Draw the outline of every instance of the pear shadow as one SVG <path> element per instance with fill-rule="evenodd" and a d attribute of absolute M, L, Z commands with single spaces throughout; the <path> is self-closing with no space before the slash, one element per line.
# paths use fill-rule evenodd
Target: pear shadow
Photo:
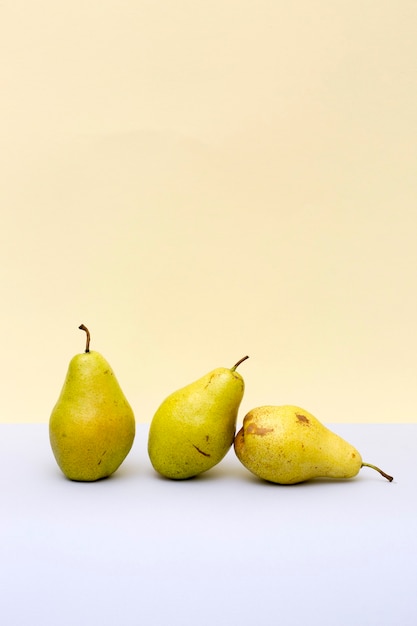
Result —
<path fill-rule="evenodd" d="M 285 488 L 290 489 L 301 488 L 306 489 L 314 487 L 315 488 L 326 486 L 326 487 L 333 486 L 338 487 L 341 485 L 352 485 L 356 483 L 362 483 L 369 480 L 382 482 L 390 484 L 388 480 L 382 480 L 377 477 L 373 477 L 357 476 L 349 478 L 334 478 L 318 477 L 296 483 L 290 484 L 273 483 L 273 482 L 254 476 L 252 482 L 257 482 L 267 487 L 276 488 Z"/>
<path fill-rule="evenodd" d="M 183 483 L 195 482 L 202 483 L 209 483 L 221 480 L 226 480 L 232 478 L 239 478 L 244 477 L 246 471 L 238 466 L 234 467 L 216 466 L 196 475 L 184 478 L 173 478 L 162 475 L 151 467 L 147 469 L 146 475 L 149 477 L 154 478 L 162 482 Z M 256 480 L 256 476 L 252 478 Z"/>
<path fill-rule="evenodd" d="M 250 474 L 244 476 L 243 480 L 248 483 L 261 485 L 265 488 L 276 489 L 287 489 L 308 488 L 326 485 L 332 485 L 351 484 L 360 480 L 361 478 L 355 477 L 344 479 L 330 478 L 322 477 L 314 478 L 290 484 L 276 483 Z"/>
<path fill-rule="evenodd" d="M 63 473 L 58 466 L 54 469 L 48 468 L 47 473 L 50 478 L 58 478 L 59 482 L 64 482 L 76 484 L 97 484 L 109 482 L 117 482 L 121 480 L 136 478 L 142 474 L 143 476 L 143 466 L 139 463 L 131 463 L 121 465 L 112 473 L 110 475 L 101 477 L 93 480 L 86 480 L 70 478 Z"/>
<path fill-rule="evenodd" d="M 161 474 L 155 470 L 150 470 L 147 475 L 152 477 L 161 482 L 170 483 L 176 483 L 180 484 L 181 483 L 200 482 L 205 480 L 205 476 L 206 472 L 193 476 L 181 478 L 169 477 Z"/>

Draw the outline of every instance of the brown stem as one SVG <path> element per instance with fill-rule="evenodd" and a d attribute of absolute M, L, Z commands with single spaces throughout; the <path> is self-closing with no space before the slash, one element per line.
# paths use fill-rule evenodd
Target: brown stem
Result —
<path fill-rule="evenodd" d="M 79 329 L 84 330 L 86 333 L 86 345 L 85 352 L 87 353 L 89 352 L 90 338 L 90 333 L 87 327 L 83 324 L 82 323 L 79 327 Z"/>
<path fill-rule="evenodd" d="M 246 356 L 242 358 L 231 368 L 231 371 L 235 371 L 238 366 L 244 361 L 250 357 L 248 356 Z"/>
<path fill-rule="evenodd" d="M 391 483 L 393 481 L 393 477 L 387 474 L 379 468 L 377 466 L 367 463 L 362 462 L 362 467 L 367 466 L 365 467 L 369 467 L 377 471 L 378 472 Z"/>

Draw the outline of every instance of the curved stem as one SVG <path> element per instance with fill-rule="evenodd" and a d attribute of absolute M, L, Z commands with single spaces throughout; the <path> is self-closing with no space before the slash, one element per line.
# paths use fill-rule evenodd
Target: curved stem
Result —
<path fill-rule="evenodd" d="M 231 368 L 231 371 L 235 371 L 238 366 L 244 361 L 250 357 L 248 356 L 246 356 L 242 358 Z"/>
<path fill-rule="evenodd" d="M 90 338 L 90 333 L 87 327 L 83 324 L 82 323 L 79 327 L 79 329 L 84 330 L 86 333 L 86 345 L 85 352 L 87 353 L 89 352 Z"/>
<path fill-rule="evenodd" d="M 362 462 L 362 467 L 367 466 L 365 467 L 369 467 L 377 471 L 378 472 L 391 483 L 393 481 L 393 477 L 387 474 L 379 468 L 377 466 L 367 463 Z"/>

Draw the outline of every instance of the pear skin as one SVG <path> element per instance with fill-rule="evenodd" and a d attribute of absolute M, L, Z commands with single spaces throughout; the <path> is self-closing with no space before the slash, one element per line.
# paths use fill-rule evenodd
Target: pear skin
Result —
<path fill-rule="evenodd" d="M 49 425 L 50 444 L 58 466 L 67 478 L 77 481 L 95 481 L 109 476 L 117 470 L 124 460 L 132 447 L 135 435 L 135 421 L 134 414 L 109 364 L 103 356 L 97 352 L 89 350 L 89 332 L 83 325 L 79 327 L 87 332 L 87 347 L 86 351 L 73 357 L 70 362 L 63 388 L 50 416 Z"/>
<path fill-rule="evenodd" d="M 300 407 L 287 405 L 285 406 L 264 406 L 253 409 L 244 418 L 242 427 L 235 437 L 234 446 L 236 456 L 247 469 L 257 476 L 270 482 L 288 485 L 302 482 L 315 478 L 324 477 L 340 479 L 347 479 L 356 476 L 363 466 L 369 466 L 391 481 L 391 477 L 375 466 L 363 462 L 360 454 L 356 448 L 326 427 L 310 413 Z"/>
<path fill-rule="evenodd" d="M 162 402 L 152 419 L 149 431 L 148 444 L 148 454 L 153 467 L 158 473 L 167 478 L 180 480 L 193 477 L 212 468 L 220 462 L 232 446 L 236 429 L 237 414 L 244 394 L 244 382 L 242 376 L 235 371 L 237 366 L 248 357 L 244 357 L 232 368 L 217 368 L 194 382 L 174 392 Z"/>

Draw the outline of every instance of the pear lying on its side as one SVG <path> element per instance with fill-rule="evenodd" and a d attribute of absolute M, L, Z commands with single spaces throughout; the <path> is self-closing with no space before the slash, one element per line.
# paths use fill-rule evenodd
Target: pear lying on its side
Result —
<path fill-rule="evenodd" d="M 281 484 L 295 484 L 319 477 L 340 478 L 353 478 L 364 465 L 376 470 L 390 482 L 394 479 L 375 466 L 363 462 L 360 453 L 349 443 L 328 429 L 312 415 L 303 409 L 295 406 L 262 406 L 252 410 L 245 416 L 242 427 L 236 435 L 234 443 L 235 453 L 243 465 L 255 475 L 268 481 Z"/>
<path fill-rule="evenodd" d="M 238 410 L 244 394 L 244 381 L 240 374 L 235 371 L 238 365 L 249 357 L 244 357 L 230 369 L 220 367 L 210 372 L 201 378 L 173 393 L 164 400 L 157 410 L 151 422 L 148 440 L 148 452 L 150 460 L 155 470 L 164 477 L 172 479 L 185 479 L 193 477 L 212 468 L 221 461 L 233 444 Z"/>
<path fill-rule="evenodd" d="M 121 465 L 131 448 L 135 437 L 135 419 L 132 409 L 127 401 L 109 364 L 100 353 L 89 350 L 90 335 L 86 327 L 82 324 L 79 328 L 87 332 L 87 342 L 85 352 L 72 357 L 61 393 L 50 416 L 49 425 L 50 444 L 58 465 L 67 478 L 78 481 L 94 481 L 111 475 Z"/>

